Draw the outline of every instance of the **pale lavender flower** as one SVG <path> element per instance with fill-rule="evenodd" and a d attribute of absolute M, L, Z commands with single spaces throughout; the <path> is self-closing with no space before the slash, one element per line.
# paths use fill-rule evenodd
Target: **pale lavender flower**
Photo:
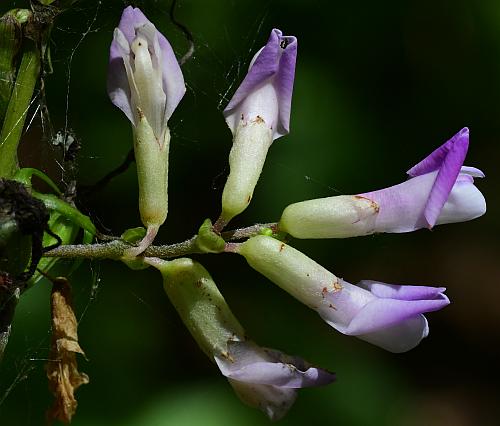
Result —
<path fill-rule="evenodd" d="M 484 214 L 486 210 L 486 205 L 484 197 L 474 185 L 474 177 L 484 178 L 483 172 L 473 167 L 462 167 L 468 149 L 469 141 L 469 130 L 465 128 L 407 172 L 410 177 L 408 181 L 392 187 L 377 191 L 365 193 L 360 195 L 376 202 L 380 208 L 375 223 L 375 232 L 407 232 L 422 228 L 431 228 L 435 225 L 465 221 L 474 219 Z"/>
<path fill-rule="evenodd" d="M 487 208 L 484 197 L 474 184 L 474 177 L 484 177 L 483 173 L 476 168 L 463 166 L 469 143 L 469 130 L 465 128 L 407 172 L 411 178 L 400 184 L 384 189 L 351 196 L 339 196 L 305 201 L 290 205 L 284 210 L 280 223 L 280 228 L 298 238 L 340 238 L 364 235 L 380 232 L 398 233 L 414 231 L 423 228 L 431 228 L 435 225 L 472 220 L 484 214 Z"/>
<path fill-rule="evenodd" d="M 199 263 L 187 258 L 180 258 L 169 262 L 154 258 L 145 258 L 145 262 L 155 267 L 162 273 L 165 291 L 180 315 L 183 321 L 201 348 L 211 360 L 216 363 L 223 375 L 227 377 L 230 383 L 242 401 L 265 412 L 271 419 L 276 420 L 284 416 L 297 398 L 297 389 L 328 384 L 335 380 L 335 375 L 325 370 L 314 367 L 298 357 L 291 357 L 277 351 L 261 347 L 246 338 L 245 332 L 231 311 L 208 271 Z"/>
<path fill-rule="evenodd" d="M 428 323 L 423 313 L 435 311 L 441 309 L 450 303 L 448 298 L 444 294 L 445 288 L 418 286 L 395 285 L 374 281 L 360 281 L 357 286 L 339 279 L 336 291 L 325 291 L 324 297 L 327 304 L 320 304 L 318 312 L 325 321 L 343 334 L 355 336 L 392 352 L 405 352 L 418 345 L 420 341 L 428 335 Z"/>
<path fill-rule="evenodd" d="M 289 132 L 289 127 L 297 48 L 297 39 L 293 36 L 283 36 L 279 29 L 273 29 L 266 45 L 256 53 L 252 60 L 247 74 L 225 109 L 224 114 L 228 125 L 234 134 L 241 123 L 245 124 L 260 117 L 273 132 L 273 140 Z"/>
<path fill-rule="evenodd" d="M 108 76 L 108 91 L 111 101 L 124 112 L 133 125 L 137 126 L 140 116 L 138 109 L 144 114 L 158 139 L 160 139 L 168 120 L 184 95 L 186 90 L 182 73 L 172 48 L 167 40 L 146 17 L 139 8 L 129 6 L 123 12 L 118 26 L 115 30 L 110 50 L 110 60 Z"/>
<path fill-rule="evenodd" d="M 297 39 L 292 36 L 283 36 L 281 30 L 273 29 L 266 45 L 257 52 L 250 64 L 249 71 L 224 111 L 226 121 L 233 134 L 233 145 L 229 156 L 230 172 L 222 196 L 222 213 L 216 227 L 219 231 L 235 216 L 243 211 L 249 204 L 263 167 L 268 150 L 274 140 L 289 132 L 290 116 L 297 50 Z"/>
<path fill-rule="evenodd" d="M 111 101 L 123 111 L 132 124 L 134 136 L 134 150 L 136 162 L 139 188 L 139 208 L 142 222 L 147 228 L 147 233 L 137 247 L 129 249 L 125 257 L 132 258 L 144 251 L 152 242 L 156 235 L 160 226 L 165 222 L 168 211 L 168 159 L 170 140 L 168 121 L 186 91 L 183 76 L 173 51 L 168 41 L 143 14 L 139 9 L 129 6 L 123 12 L 119 25 L 115 30 L 110 49 L 110 60 L 108 76 L 108 91 Z"/>
<path fill-rule="evenodd" d="M 271 420 L 277 420 L 284 416 L 294 402 L 297 396 L 297 389 L 325 385 L 329 384 L 335 380 L 335 375 L 325 370 L 315 367 L 298 357 L 292 357 L 275 350 L 260 347 L 250 341 L 228 341 L 228 351 L 222 355 L 215 356 L 215 360 L 222 374 L 227 377 L 233 388 L 242 401 L 251 406 L 261 409 Z"/>
<path fill-rule="evenodd" d="M 288 245 L 271 237 L 260 235 L 251 238 L 243 243 L 235 246 L 235 251 L 245 257 L 249 265 L 303 303 L 315 310 L 331 326 L 344 334 L 352 335 L 393 352 L 403 352 L 412 349 L 428 334 L 428 325 L 423 313 L 439 310 L 449 304 L 448 298 L 443 294 L 444 288 L 392 285 L 374 281 L 362 281 L 356 286 L 344 281 L 299 251 Z"/>

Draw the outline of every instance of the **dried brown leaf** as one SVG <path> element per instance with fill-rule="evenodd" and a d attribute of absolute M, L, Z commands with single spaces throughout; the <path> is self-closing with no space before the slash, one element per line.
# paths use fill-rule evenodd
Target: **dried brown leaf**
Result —
<path fill-rule="evenodd" d="M 71 293 L 71 286 L 66 278 L 59 277 L 54 279 L 51 297 L 52 327 L 52 335 L 50 356 L 46 368 L 49 383 L 49 387 L 55 398 L 54 404 L 47 413 L 48 424 L 58 420 L 67 424 L 71 422 L 72 416 L 76 413 L 77 403 L 73 393 L 80 385 L 89 383 L 89 379 L 87 375 L 78 371 L 76 354 L 85 355 L 78 342 L 77 321 L 72 308 Z"/>

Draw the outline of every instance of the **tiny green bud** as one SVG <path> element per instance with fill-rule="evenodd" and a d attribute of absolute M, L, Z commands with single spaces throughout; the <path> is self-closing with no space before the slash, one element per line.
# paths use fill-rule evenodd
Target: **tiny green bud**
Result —
<path fill-rule="evenodd" d="M 197 245 L 200 250 L 207 253 L 220 253 L 224 251 L 225 243 L 224 239 L 219 235 L 213 231 L 212 223 L 210 219 L 206 219 L 200 227 L 196 240 Z"/>
<path fill-rule="evenodd" d="M 270 236 L 270 237 L 273 236 L 273 230 L 270 228 L 264 228 L 260 230 L 259 234 L 261 235 Z"/>
<path fill-rule="evenodd" d="M 141 240 L 141 239 L 145 237 L 146 233 L 146 229 L 143 227 L 138 227 L 134 228 L 128 229 L 121 234 L 121 239 L 129 243 L 134 244 Z"/>

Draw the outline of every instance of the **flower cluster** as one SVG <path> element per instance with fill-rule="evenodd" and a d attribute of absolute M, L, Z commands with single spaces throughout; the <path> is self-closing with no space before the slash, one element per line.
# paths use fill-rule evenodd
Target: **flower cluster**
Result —
<path fill-rule="evenodd" d="M 272 142 L 289 132 L 291 104 L 297 52 L 297 39 L 273 28 L 267 42 L 251 60 L 248 72 L 224 111 L 224 117 L 233 135 L 233 145 L 229 157 L 230 172 L 222 195 L 221 214 L 212 228 L 210 220 L 201 227 L 197 248 L 206 253 L 231 252 L 243 256 L 250 266 L 319 314 L 324 321 L 343 334 L 354 336 L 392 352 L 403 352 L 414 348 L 429 332 L 428 323 L 423 314 L 441 309 L 450 303 L 442 287 L 398 285 L 366 280 L 354 285 L 336 276 L 285 242 L 283 235 L 299 238 L 345 238 L 384 232 L 393 233 L 408 232 L 441 224 L 471 220 L 484 214 L 486 209 L 484 197 L 474 185 L 474 177 L 485 177 L 479 169 L 463 166 L 469 143 L 469 131 L 466 127 L 408 171 L 409 179 L 403 183 L 382 190 L 305 201 L 286 206 L 278 223 L 241 243 L 225 242 L 220 234 L 229 221 L 249 205 Z M 147 233 L 138 246 L 130 251 L 128 259 L 135 259 L 152 241 L 167 215 L 167 183 L 169 134 L 167 122 L 186 91 L 182 74 L 169 43 L 137 8 L 128 7 L 123 14 L 112 43 L 108 88 L 111 101 L 123 111 L 132 124 L 139 185 L 139 208 Z M 298 388 L 328 384 L 334 380 L 334 374 L 277 351 L 260 347 L 250 340 L 228 306 L 207 270 L 200 264 L 186 257 L 168 261 L 146 256 L 141 261 L 158 269 L 162 274 L 165 291 L 199 346 L 227 379 L 243 401 L 262 410 L 273 420 L 282 417 L 294 402 Z"/>

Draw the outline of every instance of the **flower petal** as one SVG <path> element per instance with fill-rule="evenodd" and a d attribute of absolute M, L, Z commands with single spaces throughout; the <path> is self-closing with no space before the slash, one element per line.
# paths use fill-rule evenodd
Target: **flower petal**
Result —
<path fill-rule="evenodd" d="M 159 61 L 158 68 L 161 72 L 163 90 L 166 95 L 166 103 L 162 120 L 165 125 L 184 95 L 186 91 L 183 75 L 174 53 L 168 41 L 145 16 L 140 9 L 129 6 L 123 11 L 118 28 L 129 45 L 134 41 L 137 31 L 149 34 L 148 41 L 152 51 L 152 56 Z M 131 100 L 131 94 L 123 57 L 115 37 L 111 45 L 108 78 L 108 93 L 113 103 L 124 112 L 131 122 L 135 125 L 135 112 Z M 149 28 L 153 27 L 157 37 L 151 37 Z"/>
<path fill-rule="evenodd" d="M 375 296 L 379 298 L 386 298 L 402 300 L 418 300 L 439 298 L 446 288 L 442 287 L 413 286 L 411 285 L 397 285 L 371 280 L 363 280 L 358 283 L 358 286 L 371 292 Z"/>
<path fill-rule="evenodd" d="M 273 29 L 266 45 L 254 56 L 248 72 L 243 81 L 234 94 L 224 111 L 225 118 L 233 134 L 236 130 L 241 114 L 239 110 L 242 104 L 253 92 L 262 88 L 267 84 L 272 84 L 272 89 L 276 94 L 279 111 L 277 124 L 272 123 L 275 139 L 289 132 L 289 124 L 297 48 L 297 39 L 292 36 L 283 36 L 281 30 Z M 269 96 L 268 90 L 265 96 Z"/>
<path fill-rule="evenodd" d="M 473 183 L 473 177 L 469 174 L 460 174 L 439 215 L 436 224 L 441 224 L 461 222 L 471 220 L 481 216 L 486 212 L 486 202 L 483 195 Z"/>
<path fill-rule="evenodd" d="M 236 381 L 237 380 L 227 379 L 242 402 L 252 407 L 257 408 L 264 412 L 273 421 L 279 420 L 285 416 L 297 398 L 297 390 L 290 388 L 283 388 L 274 386 L 254 384 Z"/>
<path fill-rule="evenodd" d="M 135 30 L 141 26 L 145 24 L 150 22 L 147 18 L 142 12 L 139 8 L 133 8 L 132 6 L 128 6 L 128 7 L 124 9 L 118 27 L 122 32 L 130 45 L 135 38 L 136 35 Z"/>
<path fill-rule="evenodd" d="M 130 53 L 129 45 L 125 43 L 126 40 L 124 34 L 116 28 L 110 50 L 110 59 L 107 82 L 107 88 L 109 96 L 113 104 L 123 111 L 132 124 L 136 125 L 133 111 L 131 97 L 131 92 L 124 61 L 128 61 L 127 55 Z"/>
<path fill-rule="evenodd" d="M 335 375 L 322 369 L 316 368 L 298 358 L 288 357 L 277 351 L 267 350 L 249 342 L 228 342 L 228 350 L 229 354 L 226 358 L 216 356 L 215 360 L 221 371 L 227 378 L 249 383 L 271 385 L 286 388 L 298 388 L 325 385 L 335 380 Z"/>
<path fill-rule="evenodd" d="M 464 128 L 444 144 L 407 172 L 412 177 L 439 170 L 425 207 L 424 214 L 425 219 L 431 229 L 436 223 L 442 208 L 446 202 L 459 174 L 467 153 L 469 141 L 469 132 L 468 128 Z"/>
<path fill-rule="evenodd" d="M 274 31 L 278 32 L 282 43 L 285 44 L 284 49 L 281 44 L 283 50 L 280 62 L 279 69 L 274 82 L 279 95 L 278 99 L 279 103 L 279 120 L 277 129 L 274 130 L 280 137 L 288 133 L 289 133 L 289 128 L 291 109 L 291 104 L 293 89 L 297 51 L 297 39 L 292 36 L 283 36 L 280 30 L 275 29 Z"/>
<path fill-rule="evenodd" d="M 427 337 L 429 331 L 427 319 L 422 315 L 417 316 L 406 320 L 393 326 L 382 329 L 378 331 L 367 334 L 357 335 L 356 337 L 394 353 L 400 353 L 408 351 L 417 346 L 423 338 Z"/>
<path fill-rule="evenodd" d="M 158 31 L 157 35 L 160 48 L 162 52 L 162 62 L 161 66 L 163 71 L 162 75 L 163 85 L 163 89 L 166 95 L 165 118 L 165 123 L 169 120 L 171 116 L 183 97 L 186 91 L 186 88 L 182 72 L 172 48 L 167 39 Z"/>
<path fill-rule="evenodd" d="M 409 300 L 387 299 L 375 299 L 366 304 L 354 317 L 345 331 L 345 334 L 354 335 L 366 334 L 395 325 L 413 317 L 415 317 L 423 313 L 439 310 L 449 304 L 449 300 L 444 294 L 440 298 L 429 300 Z"/>

